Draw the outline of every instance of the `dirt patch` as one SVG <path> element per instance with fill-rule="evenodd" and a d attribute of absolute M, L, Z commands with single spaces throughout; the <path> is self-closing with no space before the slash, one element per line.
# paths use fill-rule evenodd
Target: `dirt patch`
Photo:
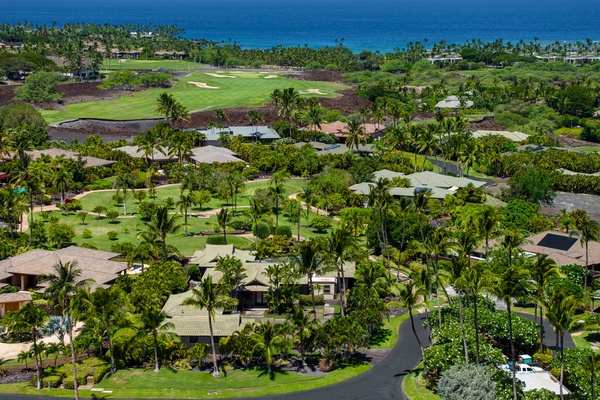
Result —
<path fill-rule="evenodd" d="M 302 80 L 321 81 L 346 83 L 345 79 L 341 73 L 337 71 L 315 70 L 307 71 L 286 73 L 286 76 L 293 79 Z"/>
<path fill-rule="evenodd" d="M 11 103 L 12 99 L 14 95 L 14 90 L 15 86 L 9 85 L 4 85 L 0 86 L 0 105 L 5 105 Z"/>
<path fill-rule="evenodd" d="M 50 140 L 57 141 L 64 141 L 68 143 L 74 140 L 84 141 L 88 136 L 97 135 L 107 142 L 117 141 L 123 139 L 130 140 L 150 129 L 160 121 L 160 119 L 150 119 L 149 120 L 123 121 L 80 120 L 62 123 L 51 127 L 49 131 Z"/>
<path fill-rule="evenodd" d="M 502 125 L 497 123 L 493 117 L 484 117 L 481 121 L 473 122 L 468 123 L 468 129 L 473 131 L 482 130 L 497 131 L 501 131 L 506 130 L 506 127 Z"/>
<path fill-rule="evenodd" d="M 205 73 L 205 74 L 213 77 L 222 78 L 236 78 L 236 76 L 226 75 L 224 75 L 216 73 Z"/>

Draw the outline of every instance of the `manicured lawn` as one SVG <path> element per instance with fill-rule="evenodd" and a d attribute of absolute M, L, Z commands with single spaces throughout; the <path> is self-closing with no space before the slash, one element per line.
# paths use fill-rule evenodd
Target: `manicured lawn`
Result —
<path fill-rule="evenodd" d="M 130 59 L 112 59 L 110 60 L 105 60 L 102 66 L 102 69 L 118 70 L 123 69 L 147 70 L 158 69 L 173 70 L 177 71 L 184 70 L 197 70 L 205 66 L 202 64 L 184 60 L 152 60 Z"/>
<path fill-rule="evenodd" d="M 418 367 L 413 370 L 410 374 L 406 376 L 403 382 L 402 388 L 406 397 L 411 400 L 441 400 L 441 397 L 426 388 L 421 381 L 420 376 L 423 370 L 421 363 Z"/>
<path fill-rule="evenodd" d="M 408 313 L 407 313 L 400 316 L 397 316 L 385 321 L 385 323 L 381 331 L 381 334 L 376 337 L 372 338 L 371 348 L 393 348 L 397 341 L 400 324 L 410 317 Z"/>
<path fill-rule="evenodd" d="M 58 217 L 60 221 L 73 227 L 77 236 L 72 240 L 77 244 L 88 243 L 97 247 L 101 250 L 110 251 L 112 245 L 123 242 L 138 243 L 141 239 L 137 237 L 139 232 L 145 230 L 144 222 L 136 216 L 138 209 L 138 203 L 129 191 L 127 195 L 127 216 L 123 216 L 123 206 L 112 199 L 116 192 L 115 190 L 91 192 L 81 198 L 84 210 L 90 212 L 99 205 L 107 207 L 109 211 L 117 211 L 120 216 L 113 224 L 107 218 L 99 218 L 93 214 L 88 215 L 84 226 L 78 217 L 73 213 L 66 215 L 60 211 L 52 211 L 49 215 Z M 167 239 L 168 244 L 177 247 L 182 254 L 187 256 L 204 247 L 208 236 L 185 236 L 183 227 L 178 233 L 169 235 Z M 248 218 L 247 211 L 244 207 L 248 205 L 249 197 L 259 189 L 264 189 L 268 187 L 268 181 L 254 181 L 247 183 L 245 192 L 238 199 L 238 211 L 234 216 L 233 220 Z M 195 216 L 188 218 L 188 232 L 198 234 L 203 231 L 219 230 L 216 225 L 217 221 L 216 216 L 212 215 L 208 218 L 199 218 Z M 158 188 L 156 202 L 159 203 L 171 196 L 176 202 L 180 193 L 180 185 L 171 185 Z M 228 202 L 215 197 L 210 202 L 202 207 L 202 211 L 197 208 L 192 209 L 192 215 L 226 206 L 231 207 Z M 302 179 L 291 179 L 285 183 L 285 196 L 299 192 L 303 189 L 306 181 Z M 322 232 L 316 232 L 303 226 L 300 233 L 301 237 L 306 238 L 326 237 L 330 230 L 338 226 L 339 222 L 331 219 L 332 228 Z M 254 240 L 238 236 L 227 235 L 228 243 L 233 244 L 238 248 L 249 248 Z M 279 224 L 290 226 L 295 237 L 297 233 L 297 225 L 288 221 L 281 211 Z M 118 237 L 115 241 L 109 239 L 107 233 L 111 231 L 118 231 Z M 83 230 L 91 230 L 92 238 L 82 238 Z M 36 211 L 34 218 L 39 221 L 40 214 Z M 315 212 L 310 212 L 310 219 L 314 218 Z M 306 221 L 303 213 L 302 224 L 306 225 Z M 183 217 L 179 220 L 183 224 Z M 178 211 L 173 209 L 173 213 Z"/>
<path fill-rule="evenodd" d="M 581 147 L 576 147 L 572 149 L 574 150 L 588 153 L 591 152 L 600 152 L 600 146 L 585 146 Z"/>
<path fill-rule="evenodd" d="M 371 368 L 369 365 L 363 364 L 333 371 L 323 376 L 309 376 L 278 371 L 271 378 L 264 370 L 232 371 L 215 379 L 207 372 L 175 371 L 163 369 L 157 374 L 150 370 L 121 370 L 113 377 L 103 380 L 97 387 L 112 391 L 111 397 L 126 398 L 236 398 L 268 395 L 306 390 L 329 385 L 343 381 L 365 372 Z M 58 389 L 36 391 L 29 383 L 14 384 L 0 385 L 0 392 L 7 393 L 69 397 L 73 396 L 73 391 Z M 93 394 L 104 396 L 100 393 L 87 390 L 80 390 L 82 398 L 88 398 Z"/>
<path fill-rule="evenodd" d="M 600 351 L 600 333 L 593 331 L 584 331 L 580 332 L 572 333 L 572 338 L 576 346 L 576 347 L 588 349 L 592 348 L 592 344 L 595 348 L 596 352 Z"/>
<path fill-rule="evenodd" d="M 97 101 L 67 105 L 64 110 L 43 111 L 42 114 L 49 123 L 80 117 L 122 120 L 150 118 L 159 116 L 154 111 L 158 94 L 167 91 L 192 112 L 202 110 L 224 108 L 239 106 L 258 106 L 266 103 L 274 89 L 281 89 L 292 87 L 299 91 L 314 89 L 319 89 L 321 94 L 300 94 L 304 97 L 316 96 L 321 97 L 337 97 L 336 91 L 347 89 L 345 85 L 333 82 L 303 81 L 287 78 L 278 73 L 269 74 L 245 71 L 213 71 L 209 72 L 194 72 L 180 79 L 169 89 L 152 89 L 136 93 L 132 96 L 124 96 L 117 99 L 102 101 Z M 199 88 L 195 83 L 202 83 L 219 89 Z M 269 75 L 277 77 L 267 79 Z M 215 77 L 208 74 L 220 75 Z"/>

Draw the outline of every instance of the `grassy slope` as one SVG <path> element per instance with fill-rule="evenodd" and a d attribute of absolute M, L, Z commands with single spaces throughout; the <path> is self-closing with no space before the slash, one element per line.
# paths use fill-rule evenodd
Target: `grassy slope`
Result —
<path fill-rule="evenodd" d="M 393 348 L 397 342 L 399 329 L 402 322 L 409 318 L 409 314 L 407 313 L 403 315 L 391 318 L 385 322 L 382 331 L 382 335 L 379 335 L 379 337 L 372 341 L 371 348 Z"/>
<path fill-rule="evenodd" d="M 191 69 L 191 70 L 203 68 L 205 65 L 185 60 L 152 60 L 130 59 L 123 59 L 119 60 L 115 59 L 110 60 L 105 60 L 102 66 L 103 69 L 118 70 L 123 69 L 148 70 L 157 69 L 174 70 L 178 71 Z"/>
<path fill-rule="evenodd" d="M 213 77 L 204 72 L 194 72 L 176 82 L 173 87 L 166 90 L 191 111 L 196 111 L 210 108 L 214 109 L 238 106 L 257 106 L 266 103 L 274 89 L 293 87 L 298 90 L 319 89 L 325 94 L 319 97 L 336 97 L 335 91 L 347 88 L 343 83 L 303 81 L 286 78 L 280 75 L 273 79 L 265 79 L 268 75 L 255 72 L 242 72 L 234 74 L 227 71 L 214 71 L 212 72 L 236 78 Z M 166 89 L 150 89 L 142 92 L 136 92 L 134 96 L 124 96 L 120 98 L 106 101 L 96 101 L 69 105 L 63 110 L 42 111 L 42 115 L 49 122 L 55 122 L 79 117 L 116 119 L 120 120 L 150 118 L 159 116 L 154 113 L 157 96 Z M 200 88 L 188 82 L 201 82 L 220 89 L 208 89 Z"/>
<path fill-rule="evenodd" d="M 411 400 L 441 400 L 441 397 L 432 392 L 421 385 L 418 379 L 419 374 L 422 372 L 422 364 L 415 368 L 411 373 L 407 375 L 403 381 L 402 389 L 407 398 Z"/>
<path fill-rule="evenodd" d="M 273 380 L 264 372 L 258 370 L 242 371 L 233 371 L 216 379 L 206 372 L 174 371 L 163 369 L 157 374 L 150 370 L 124 370 L 118 371 L 115 377 L 106 379 L 97 386 L 114 392 L 110 396 L 116 396 L 120 398 L 234 398 L 269 395 L 278 393 L 295 392 L 329 385 L 343 381 L 365 372 L 371 368 L 368 364 L 339 369 L 329 373 L 322 377 L 309 376 L 292 373 L 276 373 Z M 57 389 L 37 391 L 28 383 L 1 385 L 0 392 L 7 393 L 69 397 L 74 396 L 71 390 Z M 93 394 L 104 396 L 100 393 L 87 390 L 80 390 L 82 398 L 88 398 Z"/>

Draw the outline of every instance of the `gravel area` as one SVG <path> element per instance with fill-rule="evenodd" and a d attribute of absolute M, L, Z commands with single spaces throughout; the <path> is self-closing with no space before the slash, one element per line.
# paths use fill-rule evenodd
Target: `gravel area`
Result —
<path fill-rule="evenodd" d="M 565 209 L 568 211 L 579 209 L 586 210 L 592 219 L 600 220 L 600 196 L 584 194 L 577 194 L 561 192 L 558 192 L 555 198 L 553 207 L 542 207 L 541 212 L 551 215 L 556 215 L 561 209 Z"/>

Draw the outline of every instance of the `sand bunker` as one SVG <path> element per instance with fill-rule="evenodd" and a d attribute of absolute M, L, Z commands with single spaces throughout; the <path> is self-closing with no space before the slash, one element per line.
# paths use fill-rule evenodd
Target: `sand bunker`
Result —
<path fill-rule="evenodd" d="M 222 78 L 236 78 L 236 76 L 224 75 L 219 74 L 215 73 L 207 73 L 205 74 L 213 77 Z"/>
<path fill-rule="evenodd" d="M 305 90 L 299 90 L 299 93 L 302 94 L 314 94 L 325 95 L 326 93 L 321 92 L 320 89 L 307 89 Z"/>
<path fill-rule="evenodd" d="M 211 89 L 219 89 L 219 87 L 214 86 L 210 86 L 205 83 L 201 82 L 196 82 L 190 81 L 187 83 L 195 85 L 200 88 Z"/>
<path fill-rule="evenodd" d="M 278 78 L 278 75 L 268 75 L 263 78 L 268 79 Z"/>

